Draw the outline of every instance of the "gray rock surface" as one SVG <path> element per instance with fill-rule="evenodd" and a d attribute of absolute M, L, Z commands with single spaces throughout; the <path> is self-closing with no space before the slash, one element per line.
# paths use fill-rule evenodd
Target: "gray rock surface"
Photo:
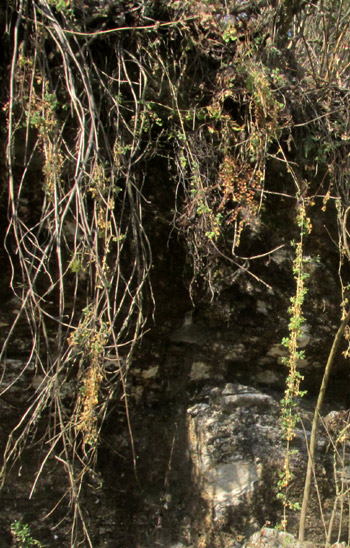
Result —
<path fill-rule="evenodd" d="M 282 453 L 282 446 L 278 403 L 269 395 L 247 386 L 240 384 L 228 383 L 222 388 L 215 388 L 210 391 L 208 401 L 198 403 L 188 409 L 188 426 L 189 444 L 194 476 L 202 496 L 207 502 L 216 524 L 223 526 L 227 524 L 232 510 L 239 508 L 242 503 L 256 497 L 257 490 L 262 487 L 267 467 L 276 466 Z"/>

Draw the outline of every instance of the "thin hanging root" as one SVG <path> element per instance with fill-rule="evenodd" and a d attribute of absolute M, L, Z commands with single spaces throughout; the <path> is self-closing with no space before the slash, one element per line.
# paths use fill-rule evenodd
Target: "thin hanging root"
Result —
<path fill-rule="evenodd" d="M 136 461 L 126 389 L 127 375 L 133 353 L 143 334 L 146 318 L 143 304 L 146 296 L 153 301 L 149 278 L 152 259 L 149 241 L 142 225 L 142 183 L 137 176 L 137 164 L 148 151 L 140 137 L 146 120 L 141 100 L 148 85 L 147 73 L 141 62 L 116 45 L 115 72 L 110 75 L 97 67 L 89 50 L 89 44 L 81 41 L 68 18 L 52 10 L 52 3 L 45 0 L 35 3 L 20 0 L 15 24 L 10 79 L 7 156 L 9 175 L 9 203 L 10 221 L 5 242 L 12 270 L 11 286 L 22 304 L 1 352 L 3 361 L 21 319 L 25 319 L 30 327 L 33 343 L 28 360 L 15 382 L 34 368 L 43 378 L 40 388 L 9 437 L 4 456 L 3 479 L 8 465 L 19 457 L 44 412 L 55 417 L 42 440 L 46 451 L 31 490 L 32 495 L 42 474 L 53 458 L 62 463 L 67 474 L 72 505 L 72 547 L 82 530 L 88 545 L 92 544 L 80 499 L 86 476 L 94 465 L 99 436 L 109 402 L 123 394 L 136 474 Z M 43 170 L 42 187 L 35 190 L 33 213 L 40 212 L 33 222 L 22 218 L 18 207 L 26 192 L 35 151 L 42 151 Z M 32 154 L 25 153 L 23 173 L 19 176 L 14 168 L 14 151 L 17 145 L 17 127 L 25 124 L 27 137 L 35 135 L 36 141 Z M 73 367 L 77 369 L 78 384 L 73 399 L 73 413 L 66 413 L 62 390 Z M 122 113 L 114 91 L 126 85 L 129 89 L 134 117 L 132 121 Z M 52 68 L 44 48 L 44 38 L 59 59 Z M 19 44 L 20 26 L 30 27 L 25 43 Z M 110 127 L 106 126 L 103 102 L 109 105 Z M 96 105 L 94 85 L 100 83 L 101 97 Z M 16 256 L 11 252 L 15 241 Z M 67 108 L 58 108 L 64 101 Z"/>
<path fill-rule="evenodd" d="M 338 348 L 343 337 L 345 329 L 350 320 L 350 309 L 342 321 L 334 338 L 325 369 L 314 413 L 308 455 L 308 460 L 303 499 L 299 525 L 299 540 L 303 542 L 305 535 L 305 529 L 308 504 L 311 486 L 312 472 L 314 464 L 317 435 L 317 431 L 319 420 L 328 383 Z"/>

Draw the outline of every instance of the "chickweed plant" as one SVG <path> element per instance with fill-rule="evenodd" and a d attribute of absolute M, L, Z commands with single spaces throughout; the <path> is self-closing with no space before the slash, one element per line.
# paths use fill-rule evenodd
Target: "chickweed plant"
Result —
<path fill-rule="evenodd" d="M 16 520 L 11 525 L 11 531 L 13 538 L 14 546 L 18 548 L 29 548 L 35 546 L 43 548 L 43 545 L 37 540 L 32 537 L 29 525 L 20 521 Z"/>

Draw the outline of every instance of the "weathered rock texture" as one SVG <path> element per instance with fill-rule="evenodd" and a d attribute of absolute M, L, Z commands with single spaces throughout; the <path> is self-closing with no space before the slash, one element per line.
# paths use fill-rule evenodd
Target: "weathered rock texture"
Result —
<path fill-rule="evenodd" d="M 272 472 L 280 462 L 282 451 L 281 429 L 279 423 L 279 406 L 272 397 L 247 386 L 230 383 L 221 388 L 210 389 L 206 403 L 198 403 L 188 409 L 188 429 L 190 454 L 193 464 L 193 475 L 203 497 L 207 502 L 214 523 L 222 528 L 232 520 L 232 513 L 239 515 L 243 505 L 250 504 L 254 498 L 255 514 L 263 511 L 264 500 L 261 496 L 261 487 L 263 486 L 267 498 L 272 486 L 266 484 L 266 477 L 273 476 Z M 251 518 L 257 517 L 251 514 Z"/>

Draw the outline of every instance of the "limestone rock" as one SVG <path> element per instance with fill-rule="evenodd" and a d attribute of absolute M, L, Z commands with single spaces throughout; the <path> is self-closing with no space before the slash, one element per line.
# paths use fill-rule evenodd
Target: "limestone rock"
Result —
<path fill-rule="evenodd" d="M 233 510 L 238 509 L 243 502 L 255 498 L 257 489 L 261 489 L 263 482 L 264 468 L 271 465 L 271 460 L 276 464 L 282 452 L 281 432 L 279 422 L 279 405 L 270 395 L 264 394 L 253 388 L 240 384 L 228 383 L 222 388 L 217 387 L 211 390 L 206 402 L 199 402 L 188 409 L 188 427 L 189 445 L 195 480 L 212 513 L 215 524 L 219 527 L 226 525 Z"/>

